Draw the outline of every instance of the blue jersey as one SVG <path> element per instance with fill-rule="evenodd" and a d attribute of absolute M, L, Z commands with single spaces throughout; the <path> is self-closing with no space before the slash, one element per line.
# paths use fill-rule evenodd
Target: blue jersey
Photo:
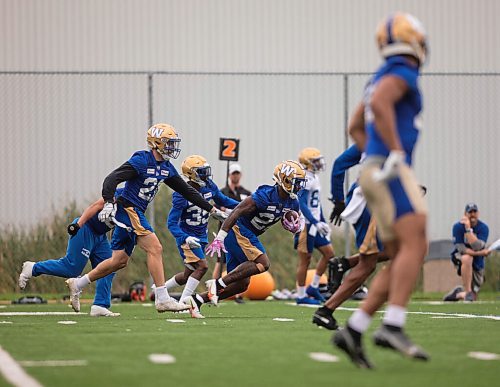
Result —
<path fill-rule="evenodd" d="M 422 108 L 422 98 L 418 85 L 419 69 L 409 63 L 406 58 L 399 56 L 395 56 L 388 58 L 371 79 L 365 88 L 364 97 L 365 114 L 364 114 L 367 137 L 366 150 L 367 156 L 379 156 L 388 157 L 389 150 L 380 137 L 375 128 L 374 117 L 373 113 L 370 108 L 370 101 L 379 81 L 385 76 L 395 76 L 402 79 L 406 82 L 408 89 L 405 95 L 395 104 L 396 124 L 396 129 L 399 135 L 402 145 L 407 157 L 407 163 L 411 165 L 412 157 L 412 153 L 419 134 L 419 130 L 415 124 L 415 120 Z"/>
<path fill-rule="evenodd" d="M 289 197 L 282 199 L 279 195 L 277 186 L 261 185 L 251 196 L 255 203 L 257 208 L 250 214 L 244 215 L 237 221 L 256 235 L 259 235 L 263 233 L 271 226 L 280 220 L 284 213 L 289 210 L 293 210 L 299 212 L 299 203 L 297 199 L 292 199 Z"/>
<path fill-rule="evenodd" d="M 96 235 L 101 235 L 105 234 L 112 229 L 106 225 L 106 223 L 99 221 L 98 216 L 99 212 L 98 212 L 86 222 L 92 230 Z M 123 188 L 118 188 L 115 193 L 115 198 L 121 195 L 123 191 Z"/>
<path fill-rule="evenodd" d="M 362 156 L 362 152 L 358 149 L 356 145 L 352 145 L 347 149 L 338 157 L 335 159 L 331 175 L 331 201 L 344 201 L 344 183 L 346 171 L 355 165 L 359 164 Z M 353 189 L 354 183 L 350 188 L 350 193 Z"/>
<path fill-rule="evenodd" d="M 453 234 L 453 240 L 454 244 L 464 244 L 466 248 L 472 248 L 465 240 L 464 233 L 465 235 L 465 225 L 459 222 L 454 224 L 452 232 Z M 478 239 L 486 243 L 489 235 L 489 228 L 485 223 L 478 220 L 477 226 L 472 227 L 474 233 Z M 478 271 L 484 268 L 484 256 L 474 256 L 473 259 L 473 269 Z M 458 249 L 455 249 L 452 254 L 456 253 Z"/>
<path fill-rule="evenodd" d="M 161 182 L 178 174 L 174 166 L 168 161 L 157 161 L 154 157 L 151 151 L 143 150 L 134 153 L 128 162 L 139 174 L 134 179 L 126 181 L 125 187 L 121 196 L 136 207 L 145 212 L 148 205 L 154 198 Z"/>
<path fill-rule="evenodd" d="M 174 191 L 172 199 L 172 208 L 169 214 L 167 224 L 168 229 L 176 239 L 178 245 L 182 245 L 188 236 L 194 236 L 200 239 L 201 242 L 208 243 L 208 223 L 209 213 L 192 203 L 186 200 L 183 196 Z M 233 208 L 237 206 L 239 202 L 228 197 L 223 194 L 212 180 L 208 180 L 205 187 L 201 187 L 199 191 L 203 198 L 208 201 L 212 200 L 218 205 L 229 208 Z"/>

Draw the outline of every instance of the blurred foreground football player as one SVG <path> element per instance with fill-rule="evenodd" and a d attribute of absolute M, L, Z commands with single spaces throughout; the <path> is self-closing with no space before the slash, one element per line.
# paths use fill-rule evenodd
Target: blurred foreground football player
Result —
<path fill-rule="evenodd" d="M 245 199 L 235 208 L 224 222 L 216 237 L 206 249 L 206 253 L 210 255 L 226 253 L 226 261 L 228 274 L 217 280 L 213 279 L 206 282 L 208 291 L 202 294 L 196 294 L 188 298 L 186 302 L 193 309 L 198 311 L 202 304 L 210 301 L 216 305 L 219 299 L 224 299 L 247 290 L 251 276 L 267 271 L 270 266 L 270 261 L 263 246 L 258 237 L 283 217 L 285 213 L 291 210 L 299 212 L 299 203 L 296 195 L 305 185 L 305 171 L 299 163 L 290 160 L 282 162 L 275 167 L 274 174 L 275 185 L 262 185 L 250 196 Z M 302 225 L 298 216 L 295 222 L 290 223 L 283 221 L 284 228 L 293 233 L 301 231 Z"/>
<path fill-rule="evenodd" d="M 426 53 L 426 36 L 421 23 L 409 14 L 395 13 L 382 22 L 377 29 L 377 40 L 379 49 L 385 61 L 366 86 L 363 100 L 351 118 L 350 133 L 359 149 L 366 151 L 366 157 L 360 177 L 360 183 L 369 208 L 376 221 L 379 235 L 384 244 L 384 250 L 391 260 L 374 278 L 368 296 L 360 308 L 349 319 L 346 328 L 337 332 L 333 339 L 335 345 L 347 353 L 358 367 L 373 368 L 365 355 L 362 345 L 362 335 L 368 328 L 375 312 L 388 300 L 388 304 L 381 327 L 374 335 L 375 345 L 395 350 L 410 358 L 428 360 L 429 356 L 419 347 L 411 342 L 403 330 L 406 320 L 406 307 L 415 284 L 427 250 L 426 222 L 427 210 L 419 185 L 411 169 L 412 155 L 419 133 L 415 121 L 422 108 L 421 94 L 418 86 L 419 70 L 425 61 Z"/>
<path fill-rule="evenodd" d="M 190 202 L 177 192 L 173 192 L 172 207 L 168 216 L 167 225 L 169 230 L 176 240 L 177 246 L 185 267 L 184 271 L 173 275 L 165 284 L 168 290 L 174 287 L 185 285 L 180 299 L 181 301 L 192 295 L 208 268 L 205 256 L 204 250 L 208 242 L 208 212 Z M 196 155 L 186 157 L 181 166 L 182 173 L 187 179 L 188 184 L 198 191 L 206 201 L 213 200 L 217 205 L 232 209 L 240 203 L 224 195 L 213 181 L 211 167 L 203 156 Z M 193 318 L 205 318 L 197 311 L 191 308 L 191 314 Z"/>
<path fill-rule="evenodd" d="M 140 246 L 147 254 L 147 266 L 156 286 L 155 293 L 155 305 L 158 312 L 186 310 L 188 306 L 178 302 L 169 296 L 166 287 L 162 259 L 162 246 L 144 214 L 148 205 L 154 198 L 161 182 L 180 193 L 188 200 L 219 219 L 225 219 L 226 215 L 215 208 L 202 198 L 198 192 L 184 181 L 170 162 L 170 158 L 176 159 L 180 153 L 180 140 L 174 128 L 167 124 L 156 124 L 147 131 L 147 142 L 150 150 L 146 150 L 135 152 L 130 159 L 107 176 L 103 184 L 102 194 L 105 204 L 99 215 L 100 222 L 112 224 L 115 220 L 129 228 L 116 227 L 112 235 L 111 248 L 113 252 L 111 259 L 103 261 L 87 274 L 79 278 L 71 278 L 66 281 L 70 290 L 71 303 L 74 310 L 79 311 L 80 307 L 79 296 L 83 288 L 92 282 L 126 266 L 136 244 Z M 123 192 L 115 202 L 114 194 L 117 186 L 122 182 L 126 182 Z"/>

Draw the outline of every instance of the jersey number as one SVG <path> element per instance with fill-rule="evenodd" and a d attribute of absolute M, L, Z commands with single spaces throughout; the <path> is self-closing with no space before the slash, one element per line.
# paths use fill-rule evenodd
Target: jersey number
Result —
<path fill-rule="evenodd" d="M 311 193 L 310 203 L 310 207 L 313 208 L 317 208 L 319 204 L 319 191 L 316 190 Z"/>
<path fill-rule="evenodd" d="M 194 206 L 191 207 L 186 210 L 191 215 L 191 219 L 186 219 L 186 223 L 191 226 L 198 226 L 202 224 L 206 224 L 208 221 L 208 212 L 198 207 Z"/>
<path fill-rule="evenodd" d="M 144 187 L 140 189 L 138 194 L 139 198 L 140 198 L 149 202 L 153 199 L 156 193 L 158 185 L 158 180 L 155 178 L 149 177 L 151 178 L 146 178 L 143 183 Z"/>
<path fill-rule="evenodd" d="M 260 213 L 251 220 L 251 224 L 258 230 L 262 230 L 267 228 L 271 222 L 272 223 L 275 219 L 275 215 L 272 213 Z"/>

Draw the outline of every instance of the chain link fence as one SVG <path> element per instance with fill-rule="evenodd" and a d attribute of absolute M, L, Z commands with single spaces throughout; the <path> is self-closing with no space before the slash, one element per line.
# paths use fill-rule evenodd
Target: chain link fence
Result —
<path fill-rule="evenodd" d="M 214 168 L 216 183 L 225 184 L 225 164 L 217 160 L 218 140 L 222 135 L 241 138 L 241 163 L 243 167 L 243 184 L 251 189 L 269 183 L 273 167 L 279 160 L 294 158 L 305 145 L 321 148 L 329 164 L 350 144 L 345 132 L 348 116 L 360 99 L 369 74 L 329 73 L 264 73 L 108 72 L 2 72 L 0 76 L 1 143 L 0 162 L 2 169 L 0 212 L 0 228 L 23 228 L 48 221 L 54 212 L 74 201 L 81 207 L 98 197 L 103 178 L 136 150 L 145 147 L 144 131 L 152 122 L 165 121 L 172 123 L 179 129 L 182 139 L 182 157 L 195 153 L 206 155 Z M 500 104 L 500 73 L 423 74 L 421 81 L 424 97 L 423 131 L 415 156 L 415 168 L 419 178 L 428 188 L 430 239 L 450 238 L 452 224 L 460 218 L 465 202 L 478 202 L 482 218 L 490 227 L 492 240 L 500 237 L 500 219 L 497 206 L 500 189 L 497 150 L 500 138 L 497 121 L 497 109 Z M 328 201 L 329 172 L 322 175 L 324 210 L 329 213 L 331 207 Z M 156 227 L 164 227 L 164 219 L 156 219 Z M 355 169 L 348 178 L 351 182 L 356 176 Z"/>

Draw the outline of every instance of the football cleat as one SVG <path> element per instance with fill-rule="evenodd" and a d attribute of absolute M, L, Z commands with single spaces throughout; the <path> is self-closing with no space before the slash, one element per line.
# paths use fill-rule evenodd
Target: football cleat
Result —
<path fill-rule="evenodd" d="M 319 288 L 314 287 L 310 285 L 306 288 L 306 294 L 311 297 L 319 301 L 320 302 L 325 302 L 325 298 L 322 295 L 319 290 Z"/>
<path fill-rule="evenodd" d="M 472 292 L 468 292 L 465 294 L 464 301 L 467 302 L 474 302 L 476 298 L 475 295 L 475 293 L 471 291 Z"/>
<path fill-rule="evenodd" d="M 77 278 L 70 278 L 65 281 L 65 282 L 70 292 L 70 300 L 72 308 L 76 313 L 80 312 L 80 297 L 81 291 L 78 287 L 76 281 L 77 283 Z"/>
<path fill-rule="evenodd" d="M 18 282 L 20 289 L 24 289 L 26 287 L 27 283 L 32 276 L 32 270 L 35 263 L 30 261 L 25 261 L 23 264 L 21 273 L 20 274 L 18 280 Z"/>
<path fill-rule="evenodd" d="M 325 328 L 329 330 L 338 330 L 338 325 L 336 320 L 333 316 L 333 311 L 325 307 L 317 309 L 313 315 L 312 323 Z"/>
<path fill-rule="evenodd" d="M 179 146 L 181 141 L 175 129 L 170 125 L 164 123 L 160 123 L 152 126 L 147 132 L 147 143 L 150 148 L 154 149 L 160 153 L 164 160 L 169 160 L 170 158 L 177 159 L 181 150 Z"/>
<path fill-rule="evenodd" d="M 189 306 L 183 303 L 179 302 L 177 302 L 174 298 L 170 297 L 168 299 L 160 302 L 160 301 L 155 300 L 155 307 L 158 313 L 162 313 L 168 311 L 176 312 L 185 310 L 189 310 Z"/>
<path fill-rule="evenodd" d="M 427 51 L 426 34 L 422 24 L 418 19 L 411 15 L 406 13 L 397 12 L 381 22 L 377 28 L 376 37 L 378 45 L 381 55 L 385 58 L 397 55 L 410 55 L 417 59 L 422 66 L 425 63 Z"/>
<path fill-rule="evenodd" d="M 305 171 L 302 165 L 295 161 L 288 160 L 280 163 L 275 167 L 273 175 L 274 180 L 283 190 L 289 194 L 290 198 L 295 199 L 297 198 L 297 194 L 300 190 L 304 188 L 306 182 L 306 178 Z"/>
<path fill-rule="evenodd" d="M 205 158 L 199 155 L 191 155 L 186 158 L 181 165 L 182 173 L 186 178 L 202 187 L 206 186 L 206 182 L 212 175 L 210 166 Z"/>
<path fill-rule="evenodd" d="M 361 368 L 372 369 L 373 365 L 369 361 L 364 353 L 362 345 L 357 343 L 350 331 L 348 327 L 337 331 L 332 338 L 332 343 L 347 354 L 355 365 Z"/>
<path fill-rule="evenodd" d="M 189 306 L 189 311 L 192 318 L 200 319 L 204 319 L 205 317 L 201 314 L 200 310 L 201 304 L 194 296 L 195 295 L 184 298 L 183 302 L 187 305 Z"/>
<path fill-rule="evenodd" d="M 418 346 L 412 343 L 408 337 L 405 334 L 402 329 L 392 329 L 384 325 L 374 333 L 373 338 L 375 345 L 385 348 L 393 349 L 408 357 L 426 361 L 431 357 Z"/>
<path fill-rule="evenodd" d="M 208 293 L 208 297 L 211 302 L 213 305 L 217 305 L 219 300 L 218 291 L 217 280 L 213 279 L 209 280 L 208 279 L 205 283 L 207 288 Z"/>
<path fill-rule="evenodd" d="M 368 295 L 368 290 L 366 286 L 362 285 L 354 292 L 350 298 L 352 300 L 360 301 L 365 299 Z"/>
<path fill-rule="evenodd" d="M 316 300 L 316 299 L 306 296 L 301 298 L 296 298 L 296 301 L 297 305 L 319 305 L 321 304 L 320 301 Z"/>
<path fill-rule="evenodd" d="M 319 150 L 315 148 L 309 147 L 303 149 L 299 154 L 298 161 L 308 170 L 314 172 L 325 171 L 326 165 L 324 158 Z"/>
<path fill-rule="evenodd" d="M 120 313 L 115 313 L 104 307 L 97 305 L 92 305 L 91 307 L 90 316 L 95 317 L 116 317 L 120 316 Z"/>
<path fill-rule="evenodd" d="M 443 299 L 443 301 L 452 302 L 458 301 L 457 295 L 464 290 L 462 286 L 457 286 L 451 291 L 448 294 L 447 293 Z"/>

